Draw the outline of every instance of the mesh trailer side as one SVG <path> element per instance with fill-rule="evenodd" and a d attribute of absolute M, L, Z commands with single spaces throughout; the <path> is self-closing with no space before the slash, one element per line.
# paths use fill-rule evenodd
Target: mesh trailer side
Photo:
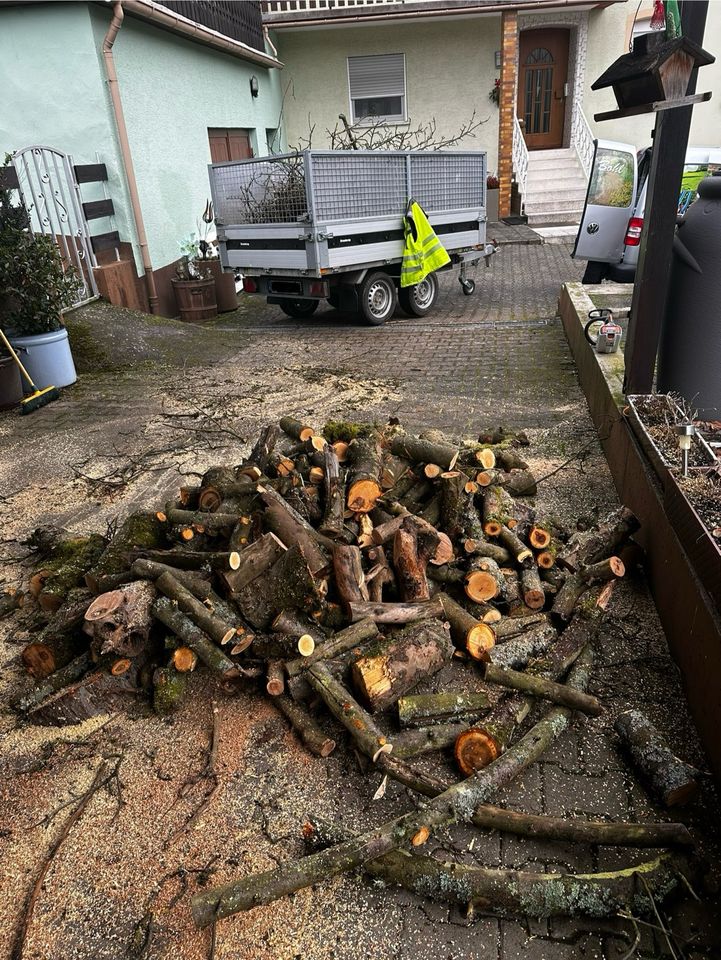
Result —
<path fill-rule="evenodd" d="M 404 213 L 408 197 L 407 186 L 406 155 L 391 152 L 337 151 L 333 153 L 318 152 L 310 154 L 314 219 L 318 222 L 332 222 L 379 217 L 399 217 Z"/>
<path fill-rule="evenodd" d="M 210 165 L 217 222 L 224 225 L 239 224 L 272 224 L 306 222 L 310 219 L 306 191 L 304 157 L 300 154 L 293 154 L 248 161 L 234 162 Z"/>
<path fill-rule="evenodd" d="M 438 152 L 412 153 L 410 157 L 410 174 L 412 195 L 427 213 L 442 211 L 466 209 L 477 211 L 485 208 L 486 174 L 486 154 L 481 152 L 453 153 Z"/>

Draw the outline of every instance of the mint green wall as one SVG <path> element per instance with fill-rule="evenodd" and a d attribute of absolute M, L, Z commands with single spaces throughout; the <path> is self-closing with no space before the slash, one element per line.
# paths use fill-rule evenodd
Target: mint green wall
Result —
<path fill-rule="evenodd" d="M 266 129 L 277 128 L 280 111 L 280 73 L 213 50 L 127 15 L 113 49 L 151 257 L 155 269 L 179 258 L 178 242 L 195 231 L 209 194 L 207 168 L 210 158 L 207 127 L 250 127 L 256 155 L 266 153 Z M 117 228 L 121 238 L 134 243 L 137 267 L 142 272 L 101 54 L 101 45 L 111 18 L 111 8 L 79 2 L 0 7 L 0 152 L 4 153 L 33 144 L 47 145 L 71 154 L 77 164 L 103 161 L 108 169 L 107 193 L 115 201 L 115 221 L 97 220 L 90 226 L 94 234 Z M 99 185 L 83 185 L 83 200 L 102 197 Z M 257 99 L 250 96 L 249 79 L 255 74 L 261 88 Z"/>
<path fill-rule="evenodd" d="M 237 127 L 254 129 L 254 152 L 258 155 L 266 154 L 266 128 L 276 128 L 280 111 L 280 71 L 269 70 L 201 45 L 127 15 L 113 49 L 140 198 L 154 268 L 161 267 L 179 258 L 178 243 L 194 231 L 197 235 L 197 225 L 210 194 L 207 169 L 210 158 L 208 127 Z M 110 19 L 110 11 L 90 5 L 95 48 L 99 49 Z M 249 80 L 254 75 L 259 79 L 259 97 L 251 98 Z"/>
<path fill-rule="evenodd" d="M 134 241 L 134 231 L 130 217 L 126 186 L 119 159 L 114 129 L 105 101 L 104 79 L 98 58 L 87 3 L 55 3 L 0 8 L 0 160 L 8 153 L 37 143 L 71 154 L 75 164 L 105 162 L 108 171 L 107 194 L 115 201 L 116 215 L 112 224 L 107 220 L 96 220 L 92 229 L 97 234 L 116 228 L 124 240 Z M 83 200 L 102 199 L 102 186 L 88 183 L 82 187 Z"/>

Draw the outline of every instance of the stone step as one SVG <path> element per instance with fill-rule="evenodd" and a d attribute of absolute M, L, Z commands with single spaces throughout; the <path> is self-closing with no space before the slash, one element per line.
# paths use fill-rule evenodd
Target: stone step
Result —
<path fill-rule="evenodd" d="M 575 154 L 564 157 L 534 157 L 530 154 L 528 163 L 529 169 L 537 169 L 541 168 L 571 166 L 580 168 L 580 164 Z"/>
<path fill-rule="evenodd" d="M 575 194 L 581 194 L 585 197 L 587 186 L 587 182 L 580 177 L 564 176 L 554 177 L 528 177 L 526 185 L 527 192 L 534 195 L 552 192 L 567 191 Z"/>
<path fill-rule="evenodd" d="M 563 194 L 559 194 L 551 197 L 545 196 L 538 198 L 528 195 L 525 199 L 524 209 L 526 213 L 553 210 L 560 212 L 564 212 L 568 210 L 583 210 L 584 198 L 578 197 L 570 197 Z"/>
<path fill-rule="evenodd" d="M 575 211 L 566 211 L 560 212 L 551 210 L 533 212 L 531 213 L 527 212 L 528 222 L 529 227 L 557 225 L 578 225 L 581 217 L 581 210 Z"/>
<path fill-rule="evenodd" d="M 534 162 L 543 159 L 545 160 L 569 158 L 576 159 L 576 152 L 574 148 L 558 148 L 547 150 L 533 150 L 529 151 L 529 162 Z"/>

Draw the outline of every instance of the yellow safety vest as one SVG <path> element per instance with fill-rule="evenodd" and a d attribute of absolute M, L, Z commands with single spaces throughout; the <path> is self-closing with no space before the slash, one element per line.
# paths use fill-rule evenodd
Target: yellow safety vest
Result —
<path fill-rule="evenodd" d="M 450 262 L 450 257 L 440 242 L 420 205 L 416 201 L 410 200 L 404 219 L 404 250 L 401 271 L 401 288 L 418 284 L 429 274 Z"/>

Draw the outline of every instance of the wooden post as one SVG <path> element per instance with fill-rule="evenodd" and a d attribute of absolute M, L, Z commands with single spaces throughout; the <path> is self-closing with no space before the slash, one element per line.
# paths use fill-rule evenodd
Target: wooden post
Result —
<path fill-rule="evenodd" d="M 655 367 L 661 329 L 666 308 L 672 261 L 672 248 L 680 188 L 693 108 L 689 106 L 658 112 L 654 131 L 653 154 L 645 207 L 645 222 L 641 242 L 625 349 L 625 370 L 624 393 L 629 394 L 647 394 L 652 392 Z M 703 41 L 708 5 L 708 0 L 685 0 L 681 7 L 682 34 L 700 46 Z M 695 93 L 697 69 L 693 69 L 687 93 Z"/>
<path fill-rule="evenodd" d="M 516 9 L 502 12 L 501 27 L 501 45 L 502 49 L 499 104 L 499 143 L 498 147 L 499 211 L 499 219 L 511 215 L 511 189 L 513 170 L 512 155 L 513 145 L 517 71 L 518 67 L 518 18 Z"/>

